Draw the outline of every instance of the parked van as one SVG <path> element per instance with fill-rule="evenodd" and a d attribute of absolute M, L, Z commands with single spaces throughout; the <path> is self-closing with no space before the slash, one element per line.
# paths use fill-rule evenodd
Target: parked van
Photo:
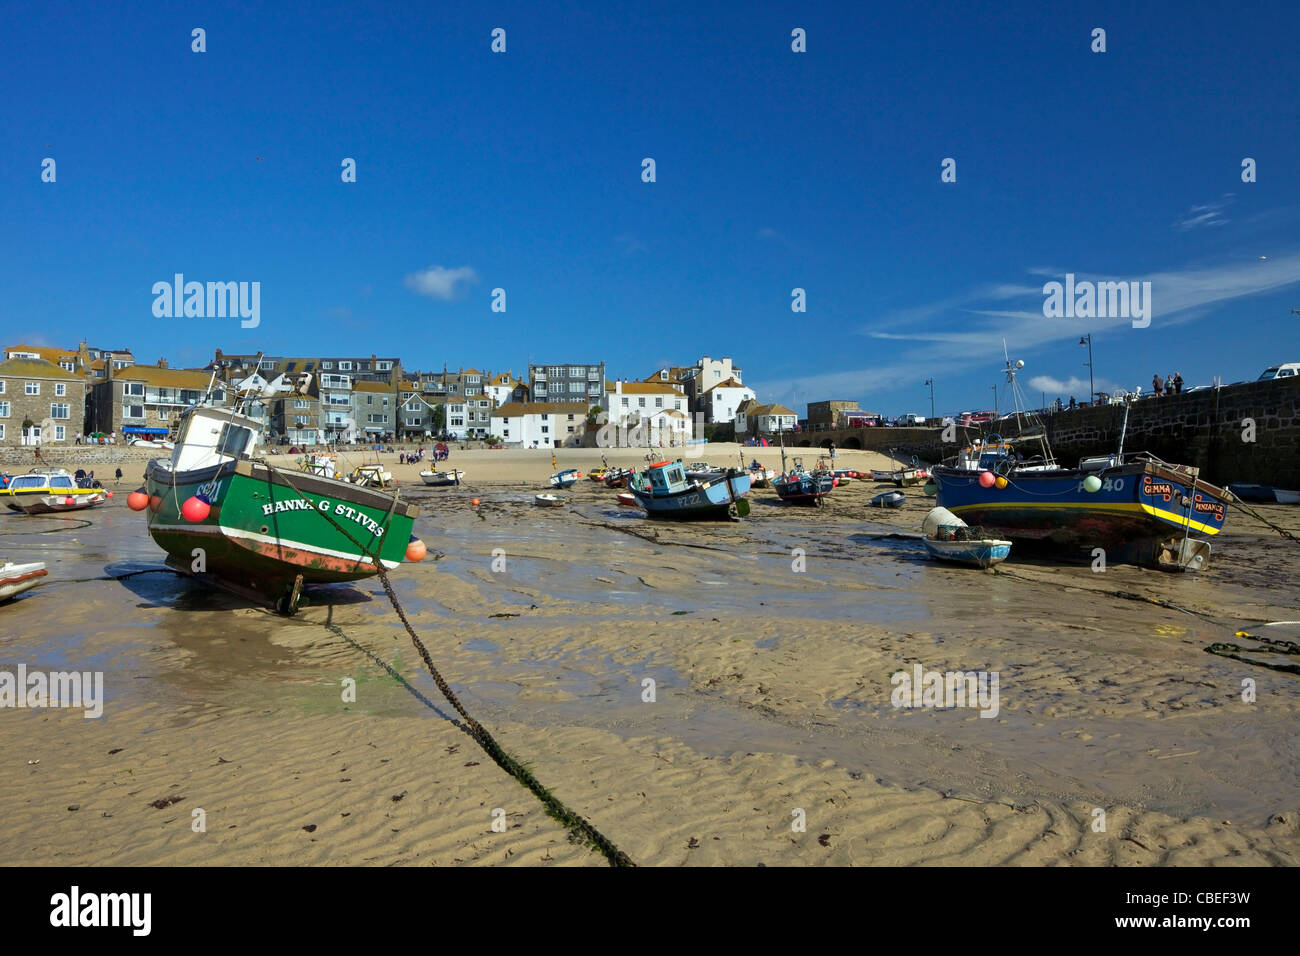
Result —
<path fill-rule="evenodd" d="M 1268 368 L 1260 375 L 1258 380 L 1261 381 L 1283 378 L 1294 377 L 1300 375 L 1300 362 L 1288 363 Z"/>

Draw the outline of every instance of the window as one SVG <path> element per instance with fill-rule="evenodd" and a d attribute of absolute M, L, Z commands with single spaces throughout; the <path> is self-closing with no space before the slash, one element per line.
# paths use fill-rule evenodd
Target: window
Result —
<path fill-rule="evenodd" d="M 70 416 L 70 406 L 66 403 L 56 403 L 50 405 L 50 417 L 54 419 L 68 419 Z"/>
<path fill-rule="evenodd" d="M 54 441 L 62 441 L 66 440 L 66 431 L 65 426 L 57 425 L 55 428 L 55 432 Z"/>
<path fill-rule="evenodd" d="M 0 423 L 0 440 L 3 440 L 5 437 L 5 425 Z"/>
<path fill-rule="evenodd" d="M 59 362 L 60 367 L 69 372 L 75 372 L 75 366 L 72 361 L 64 360 Z"/>
<path fill-rule="evenodd" d="M 655 408 L 663 408 L 663 400 L 661 396 L 657 396 L 655 399 Z"/>
<path fill-rule="evenodd" d="M 217 454 L 237 458 L 244 454 L 252 437 L 251 431 L 242 427 L 226 424 L 222 426 L 217 449 Z"/>
<path fill-rule="evenodd" d="M 0 418 L 7 418 L 10 414 L 10 402 L 0 402 Z"/>
<path fill-rule="evenodd" d="M 332 370 L 335 364 L 331 361 L 321 361 L 321 368 L 324 370 Z"/>
<path fill-rule="evenodd" d="M 391 370 L 394 362 L 385 360 L 386 361 L 379 361 L 376 367 L 378 371 L 387 371 Z"/>
<path fill-rule="evenodd" d="M 6 390 L 6 382 L 0 378 L 0 394 L 5 394 Z"/>
<path fill-rule="evenodd" d="M 67 393 L 66 391 L 67 387 L 65 383 L 56 383 L 55 388 L 56 389 L 55 393 L 56 397 L 64 397 Z"/>
<path fill-rule="evenodd" d="M 145 419 L 144 407 L 141 405 L 126 405 L 123 409 L 123 419 Z"/>
<path fill-rule="evenodd" d="M 548 434 L 549 432 L 549 426 L 541 426 L 541 433 L 544 434 Z"/>
<path fill-rule="evenodd" d="M 293 407 L 297 410 L 304 410 L 310 407 L 309 401 L 304 399 L 296 399 Z"/>
<path fill-rule="evenodd" d="M 373 405 L 373 395 L 367 395 L 366 400 L 366 405 Z"/>
<path fill-rule="evenodd" d="M 713 372 L 713 377 L 716 379 L 720 379 L 721 375 L 721 371 L 716 368 Z"/>
<path fill-rule="evenodd" d="M 341 361 L 337 364 L 340 371 L 351 371 L 354 364 L 350 361 Z"/>
<path fill-rule="evenodd" d="M 629 407 L 629 398 L 625 396 L 621 398 L 621 406 L 625 408 Z"/>
<path fill-rule="evenodd" d="M 567 416 L 568 421 L 574 421 L 575 417 L 572 413 Z"/>
<path fill-rule="evenodd" d="M 644 396 L 638 398 L 638 406 L 642 408 L 646 407 L 646 401 Z"/>
<path fill-rule="evenodd" d="M 40 382 L 25 382 L 25 395 L 40 395 Z"/>
<path fill-rule="evenodd" d="M 576 366 L 569 369 L 570 377 L 582 377 L 585 373 L 585 368 Z"/>
<path fill-rule="evenodd" d="M 144 393 L 144 387 L 142 383 L 124 383 L 123 388 L 123 395 L 126 397 L 143 397 Z"/>
<path fill-rule="evenodd" d="M 550 419 L 549 418 L 548 414 L 542 414 L 541 416 L 541 420 L 543 421 L 547 421 Z"/>
<path fill-rule="evenodd" d="M 575 430 L 573 426 L 569 426 L 567 430 L 569 434 L 570 433 L 574 433 Z"/>

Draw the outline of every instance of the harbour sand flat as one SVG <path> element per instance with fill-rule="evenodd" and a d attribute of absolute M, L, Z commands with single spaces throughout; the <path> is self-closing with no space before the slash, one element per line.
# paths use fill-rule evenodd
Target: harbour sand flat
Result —
<path fill-rule="evenodd" d="M 464 704 L 552 790 L 640 864 L 1295 864 L 1299 848 L 1294 727 L 1300 698 L 1295 676 L 1204 652 L 1249 622 L 1293 619 L 1300 551 L 1241 523 L 1216 544 L 1217 564 L 1202 576 L 1009 561 L 997 575 L 935 565 L 913 539 L 930 499 L 914 493 L 898 513 L 868 508 L 873 482 L 835 490 L 824 509 L 790 509 L 759 488 L 748 521 L 704 528 L 652 523 L 617 505 L 613 492 L 582 480 L 562 510 L 529 506 L 550 468 L 550 452 L 453 452 L 451 464 L 467 472 L 462 488 L 424 489 L 398 465 L 391 470 L 423 510 L 415 530 L 436 553 L 392 575 L 400 601 Z M 105 672 L 104 717 L 92 721 L 73 710 L 1 710 L 0 863 L 602 865 L 457 728 L 376 582 L 315 592 L 315 604 L 287 620 L 162 572 L 119 576 L 161 565 L 160 554 L 121 497 L 77 518 L 0 517 L 5 550 L 50 563 L 51 583 L 3 610 L 0 669 L 74 667 Z M 972 708 L 894 707 L 892 676 L 920 665 L 924 670 L 998 673 L 997 716 Z M 560 468 L 599 465 L 599 451 L 560 452 Z M 871 467 L 867 453 L 844 452 L 844 467 Z M 646 452 L 626 449 L 611 464 L 636 463 Z M 1245 678 L 1257 682 L 1255 704 L 1241 700 Z M 777 449 L 743 449 L 768 465 Z M 356 681 L 355 702 L 344 700 L 344 680 Z M 1296 524 L 1280 505 L 1269 516 Z"/>

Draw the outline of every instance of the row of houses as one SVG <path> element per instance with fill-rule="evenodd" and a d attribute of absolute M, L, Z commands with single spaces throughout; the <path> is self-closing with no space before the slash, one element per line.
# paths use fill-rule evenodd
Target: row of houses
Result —
<path fill-rule="evenodd" d="M 20 345 L 7 348 L 0 364 L 0 444 L 72 443 L 80 436 L 112 436 L 115 441 L 167 436 L 186 407 L 205 401 L 220 405 L 238 404 L 243 412 L 262 422 L 267 443 L 303 445 L 390 441 L 417 441 L 444 436 L 458 439 L 495 437 L 507 446 L 551 448 L 588 442 L 591 428 L 639 429 L 655 443 L 678 445 L 698 435 L 703 425 L 732 425 L 738 436 L 794 428 L 796 413 L 777 405 L 761 405 L 729 358 L 715 360 L 705 356 L 692 366 L 661 368 L 642 380 L 606 379 L 604 364 L 529 365 L 526 381 L 508 371 L 496 374 L 474 368 L 436 371 L 408 370 L 399 357 L 359 356 L 306 357 L 229 354 L 219 350 L 203 368 L 173 369 L 163 358 L 152 364 L 139 363 L 129 349 L 97 349 L 82 343 L 75 349 Z"/>

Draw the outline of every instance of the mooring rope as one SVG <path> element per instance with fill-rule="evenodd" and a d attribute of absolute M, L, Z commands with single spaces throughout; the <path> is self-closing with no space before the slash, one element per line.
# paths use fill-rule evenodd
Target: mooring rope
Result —
<path fill-rule="evenodd" d="M 1234 506 L 1250 515 L 1291 541 L 1300 544 L 1300 538 L 1283 528 L 1273 523 L 1245 504 L 1239 496 L 1229 491 L 1232 496 Z"/>
<path fill-rule="evenodd" d="M 393 588 L 379 556 L 357 540 L 329 514 L 313 507 L 313 511 L 326 519 L 342 534 L 372 560 L 381 583 L 394 609 L 440 692 L 464 720 L 467 731 L 484 752 L 506 772 L 537 797 L 548 814 L 601 852 L 613 866 L 630 867 L 636 865 L 627 855 L 583 817 L 568 807 L 539 782 L 533 774 L 504 750 L 491 734 L 466 709 L 433 662 L 427 649 L 411 625 Z M 285 472 L 263 459 L 258 459 L 268 470 L 280 476 L 288 487 L 301 499 L 311 501 L 293 483 Z"/>

